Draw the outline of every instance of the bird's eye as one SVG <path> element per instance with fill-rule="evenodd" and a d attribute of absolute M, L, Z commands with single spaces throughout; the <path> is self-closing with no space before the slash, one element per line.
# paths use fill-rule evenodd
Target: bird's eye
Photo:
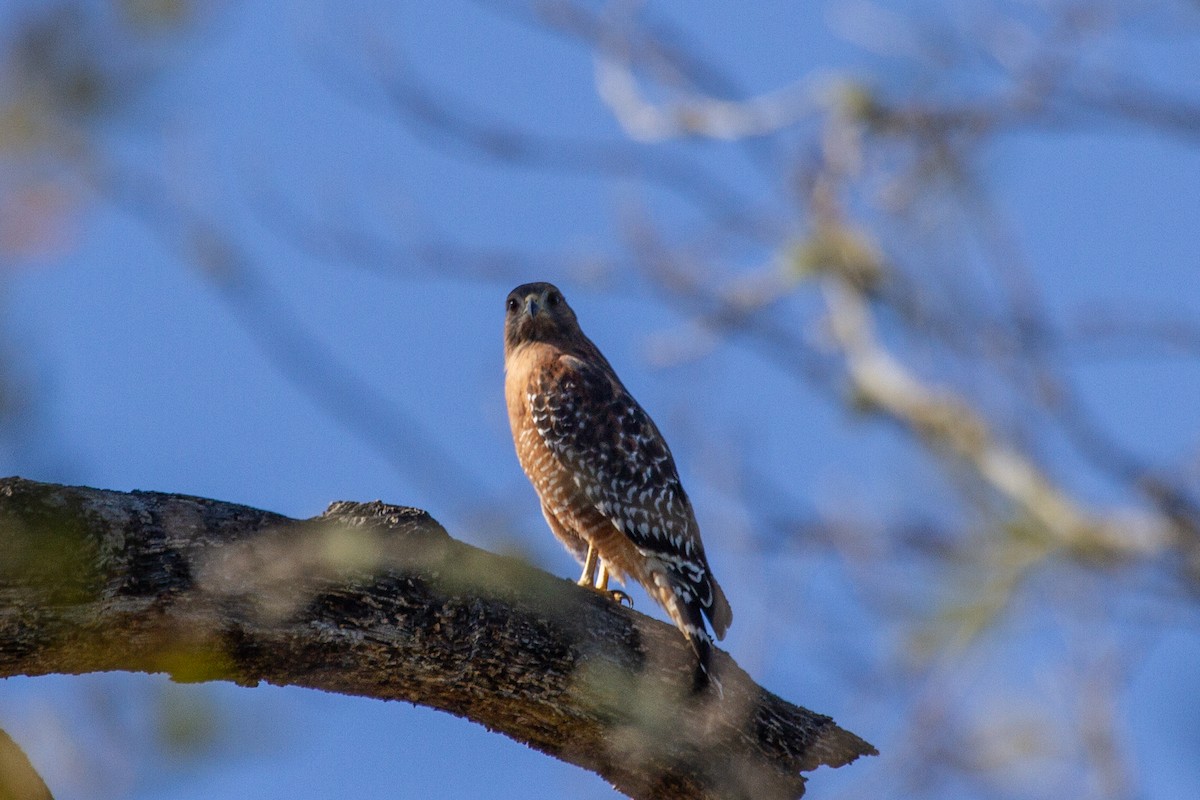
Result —
<path fill-rule="evenodd" d="M 550 307 L 556 307 L 562 299 L 560 294 L 556 292 L 550 292 L 547 297 L 547 305 Z"/>
<path fill-rule="evenodd" d="M 514 297 L 507 298 L 506 307 L 508 311 L 516 311 L 519 305 L 518 300 Z"/>

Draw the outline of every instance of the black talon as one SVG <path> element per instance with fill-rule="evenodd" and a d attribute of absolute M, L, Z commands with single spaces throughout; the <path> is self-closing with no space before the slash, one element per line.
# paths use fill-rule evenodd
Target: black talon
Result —
<path fill-rule="evenodd" d="M 634 606 L 632 598 L 624 592 L 619 590 L 605 590 L 616 603 L 627 605 L 631 610 Z"/>

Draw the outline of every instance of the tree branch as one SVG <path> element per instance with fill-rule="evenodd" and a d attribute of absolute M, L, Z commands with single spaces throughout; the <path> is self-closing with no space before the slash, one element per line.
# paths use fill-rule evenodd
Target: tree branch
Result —
<path fill-rule="evenodd" d="M 263 682 L 425 704 L 477 722 L 550 755 L 593 771 L 633 798 L 794 798 L 804 794 L 802 771 L 845 764 L 876 749 L 826 717 L 793 705 L 756 685 L 727 655 L 717 654 L 725 697 L 689 695 L 693 655 L 675 629 L 527 565 L 455 541 L 425 511 L 382 504 L 335 502 L 322 517 L 301 521 L 238 505 L 187 496 L 68 487 L 9 478 L 0 485 L 0 676 L 121 670 L 169 673 L 180 681 L 229 680 L 248 686 Z"/>

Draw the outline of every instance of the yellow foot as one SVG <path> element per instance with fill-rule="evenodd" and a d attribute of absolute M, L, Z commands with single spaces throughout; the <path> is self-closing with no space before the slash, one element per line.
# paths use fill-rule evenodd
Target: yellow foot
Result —
<path fill-rule="evenodd" d="M 599 574 L 592 588 L 601 593 L 608 595 L 615 603 L 628 605 L 628 607 L 633 608 L 633 601 L 627 594 L 619 590 L 609 590 L 608 585 L 610 575 L 607 566 L 601 562 L 599 566 Z"/>
<path fill-rule="evenodd" d="M 633 608 L 633 602 L 631 597 L 623 591 L 604 588 L 579 582 L 577 585 L 591 590 L 619 604 L 627 605 L 628 607 Z"/>

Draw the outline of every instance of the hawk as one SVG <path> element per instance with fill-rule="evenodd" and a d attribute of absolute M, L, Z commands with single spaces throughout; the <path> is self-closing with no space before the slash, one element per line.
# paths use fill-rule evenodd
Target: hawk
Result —
<path fill-rule="evenodd" d="M 506 400 L 515 447 L 521 466 L 539 495 L 542 511 L 551 530 L 584 567 L 578 584 L 607 593 L 610 576 L 623 583 L 630 577 L 662 606 L 697 654 L 696 688 L 715 681 L 711 673 L 712 642 L 706 629 L 705 617 L 721 639 L 732 620 L 732 611 L 708 564 L 693 508 L 683 488 L 669 448 L 653 421 L 626 389 L 603 354 L 582 331 L 572 310 L 556 286 L 542 282 L 525 284 L 510 292 L 506 301 L 505 338 Z"/>

